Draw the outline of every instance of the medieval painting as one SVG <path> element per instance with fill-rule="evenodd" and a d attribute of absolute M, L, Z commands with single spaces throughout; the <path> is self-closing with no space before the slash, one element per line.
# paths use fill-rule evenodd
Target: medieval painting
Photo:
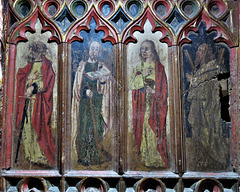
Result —
<path fill-rule="evenodd" d="M 28 169 L 51 169 L 56 167 L 57 141 L 57 127 L 56 123 L 57 113 L 57 43 L 48 43 L 48 38 L 52 36 L 50 32 L 41 33 L 41 24 L 38 19 L 35 25 L 36 31 L 37 32 L 32 34 L 26 31 L 27 42 L 17 44 L 16 65 L 16 74 L 15 78 L 16 86 L 16 108 L 14 139 L 13 162 L 15 168 Z"/>
<path fill-rule="evenodd" d="M 190 171 L 216 171 L 231 170 L 230 159 L 230 147 L 231 125 L 229 110 L 229 94 L 230 96 L 229 83 L 230 72 L 229 65 L 229 50 L 226 45 L 214 42 L 214 37 L 216 37 L 216 32 L 206 33 L 206 26 L 204 22 L 201 22 L 198 28 L 198 33 L 192 33 L 189 37 L 193 43 L 187 44 L 182 47 L 183 62 L 184 110 L 184 124 L 186 141 L 187 165 L 187 169 Z"/>
<path fill-rule="evenodd" d="M 113 45 L 109 42 L 102 42 L 102 39 L 105 35 L 103 31 L 95 32 L 96 22 L 93 17 L 90 23 L 91 32 L 80 31 L 80 35 L 85 39 L 81 43 L 76 41 L 72 43 L 71 47 L 72 53 L 72 71 L 71 75 L 72 95 L 72 126 L 71 133 L 72 137 L 71 161 L 74 169 L 91 170 L 95 170 L 112 169 L 113 148 L 114 140 L 114 135 L 112 127 L 113 119 L 113 109 L 114 105 L 113 98 L 113 86 L 114 82 L 113 73 Z"/>
<path fill-rule="evenodd" d="M 128 165 L 131 170 L 145 171 L 166 170 L 169 166 L 169 158 L 168 160 L 169 146 L 168 99 L 168 45 L 159 41 L 162 34 L 161 32 L 152 33 L 151 31 L 152 27 L 149 21 L 147 20 L 144 27 L 144 35 L 139 32 L 135 32 L 134 35 L 137 39 L 137 44 L 130 43 L 127 48 L 127 59 L 128 81 Z"/>

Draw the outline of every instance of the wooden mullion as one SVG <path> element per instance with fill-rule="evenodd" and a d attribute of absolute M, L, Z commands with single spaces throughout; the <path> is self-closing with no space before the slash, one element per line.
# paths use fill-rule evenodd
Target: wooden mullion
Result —
<path fill-rule="evenodd" d="M 67 68 L 68 68 L 67 64 L 68 58 L 68 44 L 66 43 L 60 43 L 58 47 L 58 126 L 58 130 L 60 130 L 58 133 L 59 152 L 58 155 L 59 163 L 60 167 L 60 174 L 64 175 L 65 167 L 65 159 L 66 153 L 65 149 L 66 145 L 66 136 L 67 112 L 68 108 L 67 101 L 68 97 L 67 90 L 68 83 L 67 82 L 68 73 Z"/>
<path fill-rule="evenodd" d="M 173 172 L 180 173 L 183 171 L 183 138 L 183 131 L 182 104 L 182 93 L 181 72 L 181 68 L 179 60 L 179 49 L 181 49 L 177 46 L 173 46 L 169 48 L 169 57 L 170 55 L 169 64 L 169 68 L 170 66 L 169 73 L 170 71 L 169 78 L 169 91 L 170 113 L 171 141 L 175 141 L 171 143 L 171 152 L 173 159 L 175 159 L 174 165 L 172 165 Z"/>

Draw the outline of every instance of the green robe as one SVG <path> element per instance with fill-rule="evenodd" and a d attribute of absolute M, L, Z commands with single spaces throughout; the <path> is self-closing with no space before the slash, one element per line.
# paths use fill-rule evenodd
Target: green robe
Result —
<path fill-rule="evenodd" d="M 97 83 L 100 83 L 96 80 L 90 80 L 86 75 L 86 73 L 98 70 L 98 63 L 89 63 L 87 62 L 84 69 L 82 82 L 81 87 L 81 101 L 79 105 L 79 118 L 78 133 L 77 137 L 78 141 L 77 143 L 78 157 L 78 163 L 85 165 L 95 165 L 100 163 L 100 154 L 98 149 L 99 145 L 98 143 L 102 140 L 104 129 L 104 121 L 101 112 L 103 95 L 98 93 L 97 88 Z M 89 89 L 93 92 L 93 97 L 91 98 L 86 95 L 86 90 Z"/>

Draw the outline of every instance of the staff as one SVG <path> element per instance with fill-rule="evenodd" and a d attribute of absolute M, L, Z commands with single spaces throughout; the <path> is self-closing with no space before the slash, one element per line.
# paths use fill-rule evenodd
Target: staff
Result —
<path fill-rule="evenodd" d="M 20 131 L 18 139 L 18 142 L 16 154 L 15 163 L 17 163 L 19 151 L 20 146 L 21 142 L 23 129 L 24 127 L 25 120 L 26 118 L 26 123 L 28 123 L 27 112 L 29 101 L 31 99 L 27 98 L 25 100 L 24 110 L 23 108 L 23 114 L 22 118 Z"/>

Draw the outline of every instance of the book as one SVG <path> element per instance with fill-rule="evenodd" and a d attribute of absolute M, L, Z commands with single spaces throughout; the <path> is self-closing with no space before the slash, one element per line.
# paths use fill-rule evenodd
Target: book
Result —
<path fill-rule="evenodd" d="M 102 66 L 99 70 L 86 73 L 86 75 L 89 79 L 94 80 L 96 80 L 105 76 L 107 76 L 111 74 L 111 71 L 107 68 L 108 67 Z"/>

